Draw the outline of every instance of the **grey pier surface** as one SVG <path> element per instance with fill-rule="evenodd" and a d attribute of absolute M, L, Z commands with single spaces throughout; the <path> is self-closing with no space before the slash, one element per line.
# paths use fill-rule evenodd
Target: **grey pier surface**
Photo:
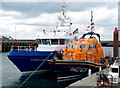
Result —
<path fill-rule="evenodd" d="M 97 85 L 97 81 L 96 74 L 98 73 L 96 73 L 92 74 L 92 75 L 82 79 L 83 80 L 80 80 L 72 84 L 65 88 L 93 88 Z M 119 79 L 119 83 L 117 84 L 113 84 L 113 88 L 120 88 L 120 77 Z M 105 69 L 102 71 L 106 74 L 108 74 L 109 70 L 110 69 Z M 109 88 L 111 88 L 110 86 Z M 105 88 L 105 87 L 104 86 L 104 88 Z"/>

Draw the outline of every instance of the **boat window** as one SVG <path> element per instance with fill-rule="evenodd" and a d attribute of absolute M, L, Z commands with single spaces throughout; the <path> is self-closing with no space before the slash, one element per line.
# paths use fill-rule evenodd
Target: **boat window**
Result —
<path fill-rule="evenodd" d="M 64 45 L 65 44 L 65 40 L 64 39 L 60 39 L 60 45 Z"/>
<path fill-rule="evenodd" d="M 68 44 L 66 47 L 66 49 L 69 49 L 71 45 L 72 44 Z"/>
<path fill-rule="evenodd" d="M 46 45 L 46 44 L 50 44 L 50 40 L 48 39 L 42 39 L 42 43 Z"/>
<path fill-rule="evenodd" d="M 96 48 L 96 44 L 94 44 L 94 48 Z"/>
<path fill-rule="evenodd" d="M 90 44 L 92 49 L 93 47 L 94 49 L 94 44 Z"/>
<path fill-rule="evenodd" d="M 92 44 L 89 44 L 88 46 L 88 50 L 92 49 Z"/>
<path fill-rule="evenodd" d="M 68 39 L 64 41 L 67 43 L 65 44 L 69 43 L 69 40 Z"/>
<path fill-rule="evenodd" d="M 92 40 L 94 38 L 90 37 L 89 40 Z"/>
<path fill-rule="evenodd" d="M 71 48 L 72 49 L 77 49 L 78 45 L 79 44 L 73 44 Z"/>
<path fill-rule="evenodd" d="M 51 44 L 54 45 L 58 45 L 58 39 L 51 39 Z"/>
<path fill-rule="evenodd" d="M 89 44 L 88 46 L 88 50 L 96 48 L 96 44 Z"/>
<path fill-rule="evenodd" d="M 117 73 L 118 73 L 118 68 L 112 68 L 112 72 Z"/>
<path fill-rule="evenodd" d="M 39 44 L 43 44 L 42 43 L 41 39 L 37 39 L 37 43 Z"/>
<path fill-rule="evenodd" d="M 96 44 L 92 44 L 92 48 L 96 48 Z"/>
<path fill-rule="evenodd" d="M 80 44 L 80 48 L 79 46 L 80 49 L 85 49 L 86 48 L 86 44 Z"/>

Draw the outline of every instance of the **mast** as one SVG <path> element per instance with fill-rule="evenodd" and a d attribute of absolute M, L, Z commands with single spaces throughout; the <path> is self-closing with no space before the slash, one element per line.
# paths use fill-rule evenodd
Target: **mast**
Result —
<path fill-rule="evenodd" d="M 63 15 L 64 19 L 66 16 L 65 11 L 66 13 L 66 6 L 67 6 L 64 2 L 63 9 Z"/>
<path fill-rule="evenodd" d="M 91 33 L 93 30 L 92 29 L 93 17 L 93 11 L 91 9 Z"/>
<path fill-rule="evenodd" d="M 65 1 L 63 5 L 62 8 L 63 6 L 62 12 L 62 16 L 60 17 L 59 15 L 58 19 L 58 23 L 56 27 L 57 30 L 59 26 L 60 27 L 69 27 L 69 31 L 68 31 L 70 35 L 71 25 L 72 25 L 71 20 L 70 18 L 66 16 L 66 10 L 67 4 L 66 6 Z"/>
<path fill-rule="evenodd" d="M 93 11 L 91 9 L 91 20 L 90 18 L 91 24 L 91 28 L 90 26 L 91 30 L 90 28 L 91 31 L 85 34 L 83 34 L 82 38 L 83 38 L 87 35 L 92 35 L 90 36 L 94 35 L 97 35 L 99 38 L 99 43 L 100 41 L 100 35 L 98 33 L 94 33 L 93 30 L 94 26 L 93 17 Z"/>
<path fill-rule="evenodd" d="M 93 11 L 91 9 L 91 32 L 93 32 L 94 25 L 93 20 Z"/>

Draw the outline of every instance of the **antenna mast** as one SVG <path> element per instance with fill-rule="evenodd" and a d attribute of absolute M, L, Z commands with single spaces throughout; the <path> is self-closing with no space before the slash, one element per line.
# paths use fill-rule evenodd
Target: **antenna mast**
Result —
<path fill-rule="evenodd" d="M 70 18 L 66 16 L 66 10 L 67 4 L 66 6 L 65 2 L 64 0 L 63 6 L 61 7 L 63 7 L 62 12 L 62 16 L 60 17 L 59 15 L 58 19 L 58 23 L 56 27 L 57 30 L 59 26 L 60 28 L 60 26 L 63 27 L 69 27 L 69 33 L 70 33 L 72 22 L 71 24 L 71 19 Z"/>
<path fill-rule="evenodd" d="M 94 26 L 93 19 L 93 11 L 91 9 L 91 32 L 93 32 L 93 24 Z"/>

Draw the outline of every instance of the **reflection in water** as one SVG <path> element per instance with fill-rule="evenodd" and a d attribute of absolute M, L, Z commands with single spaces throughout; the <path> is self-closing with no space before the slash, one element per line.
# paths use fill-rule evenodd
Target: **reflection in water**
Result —
<path fill-rule="evenodd" d="M 43 87 L 52 88 L 60 88 L 58 87 L 63 88 L 67 86 L 76 81 L 81 79 L 81 75 L 79 78 L 75 78 L 70 80 L 57 80 L 56 75 L 53 71 L 48 71 L 49 72 L 46 71 L 44 72 L 35 73 L 22 87 L 23 88 L 45 88 Z M 18 83 L 16 84 L 20 85 L 30 74 L 23 74 L 20 78 Z"/>
<path fill-rule="evenodd" d="M 45 71 L 37 73 L 36 73 L 33 75 L 32 76 L 23 86 L 25 87 L 29 87 L 27 88 L 32 87 L 36 87 L 34 88 L 40 87 L 38 88 L 43 87 L 49 87 L 56 86 L 57 83 L 55 73 L 51 71 L 47 72 L 46 71 L 44 72 Z M 18 84 L 20 85 L 30 74 L 24 74 L 20 77 L 19 82 Z"/>

